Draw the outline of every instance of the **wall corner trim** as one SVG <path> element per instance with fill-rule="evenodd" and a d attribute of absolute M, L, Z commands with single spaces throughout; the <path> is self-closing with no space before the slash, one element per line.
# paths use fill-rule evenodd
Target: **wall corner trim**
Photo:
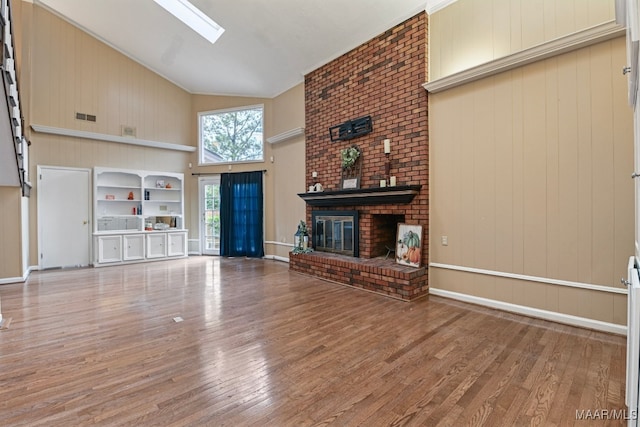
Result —
<path fill-rule="evenodd" d="M 178 144 L 149 140 L 139 139 L 99 133 L 62 128 L 53 127 L 35 124 L 32 124 L 31 127 L 35 132 L 47 134 L 102 141 L 148 147 L 187 152 L 196 152 L 196 147 Z"/>
<path fill-rule="evenodd" d="M 627 335 L 627 326 L 581 317 L 555 312 L 493 300 L 455 292 L 430 287 L 429 292 L 434 295 L 483 306 L 523 315 L 584 328 L 622 335 Z"/>
<path fill-rule="evenodd" d="M 267 138 L 267 141 L 272 144 L 276 144 L 296 137 L 304 135 L 305 127 L 299 127 L 281 133 L 271 137 Z"/>
<path fill-rule="evenodd" d="M 421 85 L 430 93 L 436 93 L 522 66 L 585 47 L 625 35 L 625 28 L 617 24 L 614 19 L 607 22 L 567 35 L 492 61 L 425 83 Z"/>

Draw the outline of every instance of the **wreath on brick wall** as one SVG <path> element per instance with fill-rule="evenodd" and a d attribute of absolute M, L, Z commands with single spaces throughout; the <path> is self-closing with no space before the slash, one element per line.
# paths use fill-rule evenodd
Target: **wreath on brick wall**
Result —
<path fill-rule="evenodd" d="M 344 189 L 351 188 L 359 188 L 360 184 L 362 157 L 360 149 L 357 145 L 352 145 L 340 151 L 342 175 L 342 180 L 340 188 Z"/>

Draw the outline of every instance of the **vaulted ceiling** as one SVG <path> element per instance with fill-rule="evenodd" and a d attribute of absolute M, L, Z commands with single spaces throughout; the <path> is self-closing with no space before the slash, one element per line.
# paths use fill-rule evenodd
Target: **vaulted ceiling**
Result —
<path fill-rule="evenodd" d="M 302 82 L 305 74 L 356 47 L 410 17 L 426 9 L 427 0 L 191 0 L 191 3 L 223 27 L 225 31 L 213 45 L 176 19 L 152 0 L 34 0 L 35 4 L 44 7 L 191 93 L 264 97 L 271 98 Z M 432 5 L 444 0 L 431 0 Z"/>

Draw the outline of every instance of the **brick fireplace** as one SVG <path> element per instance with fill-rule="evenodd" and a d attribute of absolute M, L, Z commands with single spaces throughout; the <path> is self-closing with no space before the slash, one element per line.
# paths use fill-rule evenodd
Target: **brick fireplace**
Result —
<path fill-rule="evenodd" d="M 406 300 L 411 300 L 428 294 L 427 264 L 429 251 L 428 244 L 428 126 L 427 93 L 421 85 L 426 81 L 427 18 L 425 13 L 420 13 L 364 44 L 305 76 L 306 188 L 318 182 L 325 188 L 323 193 L 300 193 L 307 204 L 306 223 L 311 224 L 314 211 L 358 211 L 358 257 L 316 251 L 309 254 L 290 254 L 290 270 L 296 271 Z M 418 268 L 399 265 L 389 249 L 395 249 L 397 223 L 422 225 L 422 265 Z M 355 143 L 362 153 L 360 186 L 356 189 L 341 189 L 340 150 Z M 351 119 L 371 115 L 373 131 L 346 141 L 331 142 L 329 128 Z M 380 188 L 380 180 L 396 176 L 397 186 Z M 385 154 L 383 146 L 385 138 L 390 140 L 390 154 Z"/>

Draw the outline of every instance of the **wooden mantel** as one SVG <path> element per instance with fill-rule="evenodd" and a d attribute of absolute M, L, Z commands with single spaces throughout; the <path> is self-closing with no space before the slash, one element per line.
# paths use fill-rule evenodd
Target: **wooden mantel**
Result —
<path fill-rule="evenodd" d="M 381 187 L 358 189 L 349 189 L 332 191 L 314 192 L 298 193 L 298 196 L 302 198 L 309 206 L 328 207 L 370 205 L 397 204 L 405 204 L 410 203 L 419 192 L 422 185 L 404 185 L 406 186 Z"/>

